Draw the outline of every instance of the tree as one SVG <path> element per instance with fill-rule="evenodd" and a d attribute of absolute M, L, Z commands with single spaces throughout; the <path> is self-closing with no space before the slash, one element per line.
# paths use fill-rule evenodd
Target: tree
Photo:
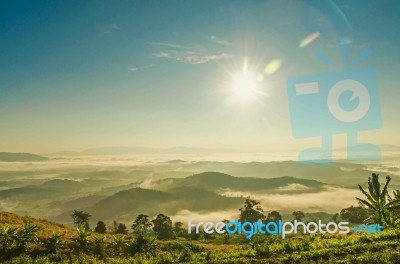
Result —
<path fill-rule="evenodd" d="M 155 238 L 153 237 L 148 237 L 140 235 L 137 237 L 132 239 L 128 246 L 127 253 L 133 256 L 139 253 L 149 256 L 154 256 L 159 247 L 157 242 Z"/>
<path fill-rule="evenodd" d="M 278 211 L 273 211 L 269 213 L 268 214 L 266 220 L 266 222 L 273 222 L 278 223 L 280 219 L 281 221 L 282 219 L 282 217 Z"/>
<path fill-rule="evenodd" d="M 175 222 L 173 226 L 173 230 L 175 234 L 175 236 L 179 237 L 183 237 L 187 236 L 187 233 L 185 231 L 185 227 L 184 229 L 183 223 L 178 221 L 179 222 Z"/>
<path fill-rule="evenodd" d="M 131 227 L 132 230 L 134 234 L 141 236 L 145 235 L 150 229 L 152 225 L 150 221 L 148 216 L 143 214 L 139 214 L 133 223 Z"/>
<path fill-rule="evenodd" d="M 342 209 L 339 214 L 341 218 L 351 223 L 363 223 L 370 215 L 370 211 L 367 209 L 360 206 L 358 207 L 350 206 L 352 207 Z"/>
<path fill-rule="evenodd" d="M 332 217 L 333 221 L 336 222 L 337 221 L 339 217 L 339 213 L 335 213 Z"/>
<path fill-rule="evenodd" d="M 118 223 L 118 222 L 114 220 L 113 223 L 113 233 L 118 234 L 126 234 L 124 235 L 128 234 L 128 230 L 126 225 L 122 223 Z"/>
<path fill-rule="evenodd" d="M 264 217 L 263 211 L 259 204 L 261 204 L 257 201 L 249 198 L 247 198 L 244 203 L 244 207 L 239 209 L 240 213 L 239 218 L 239 222 L 249 222 L 253 223 L 258 221 L 259 220 L 264 220 L 265 216 Z"/>
<path fill-rule="evenodd" d="M 89 213 L 82 211 L 74 210 L 71 215 L 72 219 L 73 217 L 74 224 L 78 229 L 82 229 L 82 228 L 86 229 L 90 229 L 89 222 L 91 216 Z"/>
<path fill-rule="evenodd" d="M 297 220 L 298 222 L 302 221 L 305 216 L 304 212 L 300 211 L 294 211 L 292 214 L 294 218 L 293 221 Z"/>
<path fill-rule="evenodd" d="M 99 221 L 98 220 L 97 225 L 94 230 L 95 232 L 103 234 L 106 233 L 107 228 L 106 227 L 105 223 L 103 221 Z"/>
<path fill-rule="evenodd" d="M 374 214 L 366 220 L 367 223 L 371 223 L 382 224 L 388 226 L 394 225 L 395 220 L 393 216 L 394 211 L 400 208 L 396 200 L 388 201 L 388 186 L 392 178 L 388 176 L 386 178 L 386 182 L 383 188 L 381 190 L 381 185 L 379 181 L 379 174 L 372 173 L 372 177 L 368 177 L 368 192 L 363 189 L 361 185 L 358 185 L 361 192 L 365 195 L 367 199 L 356 198 L 360 203 L 363 206 L 372 210 Z"/>
<path fill-rule="evenodd" d="M 115 231 L 116 234 L 126 234 L 124 235 L 128 234 L 128 230 L 125 224 L 121 223 L 119 223 Z"/>
<path fill-rule="evenodd" d="M 172 222 L 170 218 L 170 217 L 167 216 L 163 214 L 158 214 L 155 219 L 151 221 L 153 225 L 153 230 L 156 235 L 159 239 L 168 239 L 172 238 L 173 234 Z"/>

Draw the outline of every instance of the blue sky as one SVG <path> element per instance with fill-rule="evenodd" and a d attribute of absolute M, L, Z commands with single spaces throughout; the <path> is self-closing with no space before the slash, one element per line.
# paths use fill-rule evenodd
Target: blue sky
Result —
<path fill-rule="evenodd" d="M 398 32 L 400 4 L 395 1 L 150 1 L 3 1 L 0 13 L 0 117 L 2 121 L 0 148 L 5 151 L 22 151 L 49 152 L 68 149 L 76 150 L 104 146 L 137 146 L 164 147 L 179 146 L 257 149 L 285 149 L 300 143 L 292 138 L 285 82 L 291 76 L 341 70 L 347 68 L 340 61 L 339 39 L 344 38 L 348 44 L 348 61 L 353 60 L 366 49 L 372 49 L 372 55 L 354 67 L 373 67 L 377 72 L 383 123 L 383 129 L 364 132 L 360 139 L 379 144 L 387 143 L 400 144 L 398 119 L 399 79 L 398 72 L 400 57 Z M 250 73 L 263 79 L 256 84 L 260 92 L 247 98 L 238 98 L 234 88 L 236 80 L 242 75 L 245 57 Z M 314 56 L 319 49 L 331 57 L 336 66 L 325 65 Z M 281 66 L 272 74 L 265 74 L 264 68 L 273 60 L 280 60 Z M 298 43 L 314 32 L 319 32 L 319 37 L 301 49 Z"/>

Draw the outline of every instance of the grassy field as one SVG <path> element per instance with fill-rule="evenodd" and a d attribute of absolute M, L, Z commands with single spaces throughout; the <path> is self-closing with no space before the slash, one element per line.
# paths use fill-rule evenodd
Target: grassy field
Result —
<path fill-rule="evenodd" d="M 131 235 L 126 236 L 109 234 L 102 235 L 94 233 L 88 234 L 82 238 L 75 229 L 44 220 L 39 220 L 29 217 L 23 217 L 10 213 L 0 213 L 0 230 L 7 226 L 23 229 L 23 224 L 28 222 L 33 226 L 38 227 L 35 238 L 27 242 L 24 247 L 18 247 L 19 241 L 17 237 L 18 230 L 14 237 L 15 241 L 6 246 L 2 243 L 0 259 L 2 263 L 400 263 L 400 229 L 387 229 L 380 235 L 353 234 L 349 235 L 300 235 L 283 239 L 275 235 L 264 236 L 258 235 L 249 240 L 239 235 L 221 235 L 206 239 L 202 237 L 195 240 L 179 237 L 173 240 L 163 241 L 150 237 L 139 238 Z M 54 241 L 53 232 L 63 235 L 55 248 L 51 246 Z M 4 243 L 4 231 L 2 231 L 2 240 Z"/>

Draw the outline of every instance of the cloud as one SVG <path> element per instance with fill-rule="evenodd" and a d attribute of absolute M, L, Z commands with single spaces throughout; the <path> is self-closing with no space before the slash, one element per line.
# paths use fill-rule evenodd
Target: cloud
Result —
<path fill-rule="evenodd" d="M 262 207 L 267 211 L 273 210 L 277 210 L 281 212 L 290 212 L 296 210 L 300 210 L 310 212 L 314 212 L 323 211 L 331 213 L 335 213 L 346 207 L 357 204 L 355 197 L 359 196 L 359 190 L 355 189 L 350 189 L 335 187 L 328 187 L 324 191 L 317 193 L 286 194 L 258 194 L 246 192 L 229 192 L 219 193 L 222 195 L 230 197 L 251 197 L 261 202 Z"/>
<path fill-rule="evenodd" d="M 238 210 L 232 210 L 234 209 L 230 210 L 220 211 L 211 212 L 207 212 L 201 213 L 197 212 L 193 212 L 189 210 L 182 210 L 177 213 L 176 214 L 171 216 L 171 219 L 175 222 L 179 221 L 181 222 L 186 226 L 187 226 L 189 219 L 194 218 L 196 219 L 192 223 L 197 223 L 201 221 L 208 221 L 219 222 L 225 219 L 229 220 L 233 220 L 237 219 L 238 215 Z"/>
<path fill-rule="evenodd" d="M 134 72 L 140 69 L 137 67 L 131 67 L 127 69 L 130 70 L 128 71 Z"/>
<path fill-rule="evenodd" d="M 228 45 L 233 45 L 232 43 L 228 41 L 218 37 L 214 35 L 211 35 L 210 38 L 211 41 L 217 44 L 221 45 L 230 46 Z"/>
<path fill-rule="evenodd" d="M 169 59 L 189 64 L 203 64 L 211 61 L 215 61 L 219 60 L 228 59 L 233 57 L 233 55 L 225 53 L 218 53 L 214 54 L 205 52 L 195 51 L 186 51 L 168 50 L 170 51 L 166 51 L 155 53 L 154 56 L 155 58 L 168 59 Z"/>
<path fill-rule="evenodd" d="M 301 184 L 295 183 L 292 184 L 289 184 L 285 186 L 277 188 L 277 190 L 282 191 L 302 191 L 307 190 L 310 188 L 306 186 Z"/>
<path fill-rule="evenodd" d="M 157 64 L 153 63 L 155 64 L 151 64 L 138 67 L 130 67 L 127 69 L 131 72 L 134 72 L 144 69 L 150 68 L 155 66 Z"/>
<path fill-rule="evenodd" d="M 118 24 L 114 23 L 113 23 L 111 24 L 110 24 L 104 27 L 103 31 L 105 34 L 109 34 L 116 31 L 120 31 L 122 30 Z"/>
<path fill-rule="evenodd" d="M 232 58 L 234 56 L 225 52 L 212 52 L 204 50 L 197 46 L 191 45 L 181 45 L 172 43 L 158 42 L 151 44 L 163 47 L 167 47 L 167 50 L 162 50 L 153 54 L 153 57 L 159 59 L 168 59 L 188 64 L 203 64 L 208 62 Z"/>
<path fill-rule="evenodd" d="M 170 43 L 160 42 L 156 42 L 154 43 L 150 43 L 154 45 L 167 47 L 175 49 L 181 49 L 190 50 L 194 48 L 192 47 L 186 46 Z"/>

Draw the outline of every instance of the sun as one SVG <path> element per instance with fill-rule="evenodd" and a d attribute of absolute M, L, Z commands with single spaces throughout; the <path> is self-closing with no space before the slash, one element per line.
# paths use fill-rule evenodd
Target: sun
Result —
<path fill-rule="evenodd" d="M 234 79 L 234 89 L 236 97 L 240 99 L 247 99 L 253 96 L 254 96 L 257 91 L 257 83 L 256 78 L 253 78 L 252 74 L 249 72 L 248 67 L 247 59 L 245 58 L 243 63 L 243 67 L 242 71 L 238 77 Z"/>
<path fill-rule="evenodd" d="M 246 75 L 244 75 L 239 78 L 236 81 L 234 89 L 237 96 L 244 99 L 247 98 L 251 97 L 255 93 L 256 89 L 256 85 L 255 81 L 250 78 Z"/>

